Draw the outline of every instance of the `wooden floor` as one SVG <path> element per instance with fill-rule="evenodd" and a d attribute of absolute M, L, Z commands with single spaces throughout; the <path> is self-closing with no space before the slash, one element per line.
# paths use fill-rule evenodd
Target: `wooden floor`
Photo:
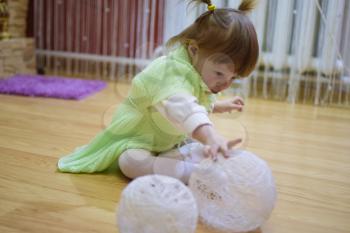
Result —
<path fill-rule="evenodd" d="M 73 101 L 0 95 L 0 232 L 44 232 L 49 233 L 76 232 L 96 232 L 107 233 L 118 232 L 115 222 L 115 211 L 122 189 L 128 184 L 128 180 L 122 176 L 120 172 L 113 167 L 104 173 L 88 175 L 64 174 L 56 172 L 56 162 L 59 157 L 72 151 L 75 147 L 86 143 L 107 124 L 115 107 L 127 93 L 127 86 L 122 84 L 111 84 L 107 89 L 83 101 Z M 350 233 L 350 110 L 299 105 L 294 105 L 278 102 L 249 99 L 246 104 L 245 112 L 239 115 L 235 114 L 212 117 L 218 128 L 224 135 L 231 138 L 242 136 L 245 140 L 245 148 L 254 152 L 267 160 L 273 171 L 276 181 L 278 193 L 278 202 L 270 220 L 262 228 L 263 233 Z M 197 233 L 207 233 L 203 226 L 199 225 Z"/>

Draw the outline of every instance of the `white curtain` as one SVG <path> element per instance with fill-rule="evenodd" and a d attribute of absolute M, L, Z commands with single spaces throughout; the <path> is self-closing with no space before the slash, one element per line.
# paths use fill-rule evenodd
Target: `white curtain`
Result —
<path fill-rule="evenodd" d="M 316 104 L 331 104 L 349 106 L 349 87 L 350 83 L 349 72 L 350 58 L 349 54 L 350 48 L 349 42 L 350 36 L 349 1 L 345 0 L 260 0 L 258 6 L 250 15 L 252 21 L 256 28 L 260 47 L 259 69 L 253 73 L 250 79 L 241 80 L 234 84 L 231 91 L 246 96 L 261 96 L 265 98 L 273 98 L 285 100 L 292 102 L 310 102 Z M 193 10 L 189 13 L 184 10 L 186 6 L 184 1 L 166 1 L 167 8 L 165 14 L 178 14 L 177 20 L 169 20 L 166 24 L 167 32 L 164 37 L 165 41 L 182 30 L 198 16 L 205 11 L 205 8 L 197 12 Z M 237 8 L 240 3 L 239 0 L 217 0 L 212 2 L 219 7 L 226 7 Z"/>

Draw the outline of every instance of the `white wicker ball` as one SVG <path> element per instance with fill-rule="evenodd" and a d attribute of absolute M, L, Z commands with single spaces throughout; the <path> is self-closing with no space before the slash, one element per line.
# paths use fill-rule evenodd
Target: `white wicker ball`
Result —
<path fill-rule="evenodd" d="M 249 152 L 241 150 L 231 151 L 231 157 L 226 159 L 221 156 L 215 162 L 210 159 L 206 159 L 201 162 L 198 168 L 192 174 L 189 183 L 189 185 L 197 202 L 200 219 L 203 223 L 219 232 L 245 232 L 253 230 L 261 226 L 269 217 L 274 207 L 276 199 L 276 192 L 274 180 L 271 171 L 266 162 Z"/>
<path fill-rule="evenodd" d="M 150 175 L 136 178 L 123 190 L 117 213 L 117 220 L 120 233 L 191 233 L 195 232 L 198 218 L 198 212 L 196 202 L 189 188 L 177 179 L 171 177 L 159 175 Z"/>

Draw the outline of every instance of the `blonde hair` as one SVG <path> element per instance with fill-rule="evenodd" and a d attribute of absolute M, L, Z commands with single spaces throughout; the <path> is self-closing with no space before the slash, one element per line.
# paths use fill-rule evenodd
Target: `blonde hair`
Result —
<path fill-rule="evenodd" d="M 173 47 L 178 43 L 186 45 L 191 41 L 195 41 L 199 48 L 209 54 L 224 54 L 221 60 L 217 55 L 215 61 L 219 63 L 225 63 L 229 62 L 227 57 L 231 59 L 235 66 L 237 74 L 242 77 L 248 76 L 255 69 L 259 54 L 259 47 L 256 33 L 253 25 L 247 15 L 256 5 L 256 0 L 242 0 L 238 10 L 229 8 L 221 8 L 207 11 L 197 18 L 194 23 L 179 34 L 169 39 L 166 45 L 169 49 Z M 204 3 L 209 6 L 212 5 L 211 0 L 193 0 L 189 3 Z"/>

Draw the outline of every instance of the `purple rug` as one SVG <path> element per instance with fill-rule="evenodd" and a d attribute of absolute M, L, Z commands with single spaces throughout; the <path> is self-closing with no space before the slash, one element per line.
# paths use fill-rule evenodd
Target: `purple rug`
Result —
<path fill-rule="evenodd" d="M 4 94 L 8 94 L 29 96 L 48 97 L 52 98 L 69 99 L 80 100 L 101 90 L 106 87 L 106 83 L 102 81 L 94 80 L 89 80 L 66 78 L 55 76 L 29 75 L 15 75 L 7 79 L 0 80 L 0 93 Z"/>

